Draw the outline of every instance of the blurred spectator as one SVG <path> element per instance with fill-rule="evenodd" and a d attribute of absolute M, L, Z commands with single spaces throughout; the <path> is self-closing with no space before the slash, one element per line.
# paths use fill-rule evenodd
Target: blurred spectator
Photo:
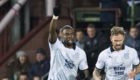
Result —
<path fill-rule="evenodd" d="M 85 41 L 85 39 L 86 41 L 85 36 L 82 30 L 78 29 L 76 31 L 76 45 L 82 49 L 84 49 Z"/>
<path fill-rule="evenodd" d="M 131 27 L 129 31 L 129 35 L 128 33 L 125 43 L 127 43 L 125 44 L 131 47 L 136 49 L 138 53 L 139 59 L 140 57 L 140 38 L 138 37 L 139 33 L 139 29 L 136 27 Z"/>
<path fill-rule="evenodd" d="M 41 77 L 48 73 L 50 66 L 50 62 L 47 58 L 47 54 L 45 50 L 43 48 L 39 48 L 38 50 L 37 48 L 36 55 L 36 62 L 32 65 L 31 72 L 32 77 L 36 75 L 40 76 Z"/>
<path fill-rule="evenodd" d="M 7 74 L 4 73 L 4 75 L 2 79 L 3 80 L 9 80 L 9 79 L 7 75 Z"/>
<path fill-rule="evenodd" d="M 101 50 L 105 49 L 107 47 L 106 43 L 107 41 L 103 34 L 101 32 L 97 31 L 94 25 L 93 24 L 89 24 L 87 27 L 87 33 L 88 35 L 86 41 L 85 46 L 84 50 L 85 49 L 87 55 L 87 59 L 89 68 L 89 73 L 91 77 L 92 75 L 92 73 L 95 66 L 95 64 L 97 60 L 99 54 Z"/>
<path fill-rule="evenodd" d="M 139 28 L 140 25 L 138 24 L 137 23 L 136 27 L 130 27 L 129 32 L 127 35 L 125 43 L 127 45 L 130 47 L 135 48 L 137 51 L 139 59 L 140 59 L 140 36 L 139 38 L 140 30 L 139 32 L 140 28 L 139 30 L 140 26 Z M 140 80 L 140 74 L 137 74 L 135 78 L 135 80 Z"/>
<path fill-rule="evenodd" d="M 2 78 L 2 80 L 10 80 L 7 78 Z"/>
<path fill-rule="evenodd" d="M 27 72 L 21 72 L 16 80 L 30 80 L 29 77 L 29 76 Z"/>
<path fill-rule="evenodd" d="M 29 60 L 28 59 L 27 54 L 23 51 L 18 51 L 16 54 L 17 59 L 16 57 L 16 59 L 11 61 L 11 62 L 8 63 L 7 68 L 7 72 L 6 72 L 10 80 L 17 80 L 17 77 L 21 71 L 22 73 L 23 71 L 28 73 L 29 76 L 30 74 L 29 75 L 30 71 L 30 68 L 31 64 Z"/>
<path fill-rule="evenodd" d="M 140 23 L 139 21 L 136 25 L 136 26 L 139 31 L 139 35 L 138 35 L 140 39 Z"/>

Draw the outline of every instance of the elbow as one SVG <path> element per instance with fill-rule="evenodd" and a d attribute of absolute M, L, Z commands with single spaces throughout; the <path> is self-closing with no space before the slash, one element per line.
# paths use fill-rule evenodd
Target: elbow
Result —
<path fill-rule="evenodd" d="M 48 41 L 52 44 L 56 42 L 57 38 L 57 37 L 49 35 Z"/>
<path fill-rule="evenodd" d="M 93 71 L 92 76 L 93 80 L 95 77 L 95 71 Z"/>
<path fill-rule="evenodd" d="M 92 78 L 95 80 L 101 80 L 101 76 L 98 74 L 99 73 L 95 71 L 97 70 L 94 70 L 92 76 L 93 74 Z"/>

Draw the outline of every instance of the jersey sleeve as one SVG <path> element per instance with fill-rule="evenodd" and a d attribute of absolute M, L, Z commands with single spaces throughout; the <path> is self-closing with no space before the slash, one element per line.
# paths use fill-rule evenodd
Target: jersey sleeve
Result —
<path fill-rule="evenodd" d="M 133 65 L 138 65 L 139 64 L 139 60 L 137 51 L 134 49 L 133 52 Z"/>
<path fill-rule="evenodd" d="M 50 49 L 55 49 L 59 48 L 62 43 L 61 42 L 58 38 L 57 38 L 56 42 L 52 44 L 53 43 L 48 42 L 49 44 Z"/>
<path fill-rule="evenodd" d="M 105 65 L 105 58 L 104 60 L 105 56 L 103 55 L 103 51 L 101 54 L 100 52 L 98 59 L 96 63 L 96 68 L 100 69 L 104 69 L 103 68 Z"/>
<path fill-rule="evenodd" d="M 85 52 L 83 50 L 83 55 L 81 56 L 82 58 L 79 65 L 79 69 L 82 70 L 88 69 L 87 60 L 87 58 Z"/>

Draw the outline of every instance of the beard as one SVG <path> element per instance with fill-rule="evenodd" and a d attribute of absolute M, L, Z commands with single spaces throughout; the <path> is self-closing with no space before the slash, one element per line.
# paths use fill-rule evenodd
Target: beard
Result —
<path fill-rule="evenodd" d="M 115 48 L 113 49 L 117 50 L 117 51 L 122 49 L 122 45 L 117 45 L 113 47 Z"/>
<path fill-rule="evenodd" d="M 72 46 L 74 42 L 73 40 L 64 40 L 66 41 L 63 40 L 64 45 L 68 46 Z"/>

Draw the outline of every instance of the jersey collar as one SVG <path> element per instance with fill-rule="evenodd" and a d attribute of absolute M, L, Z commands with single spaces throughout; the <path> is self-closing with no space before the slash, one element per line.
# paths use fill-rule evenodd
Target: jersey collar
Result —
<path fill-rule="evenodd" d="M 115 51 L 112 46 L 111 44 L 110 51 L 113 52 Z M 123 51 L 125 49 L 125 45 L 123 45 L 122 48 Z"/>
<path fill-rule="evenodd" d="M 73 43 L 73 47 L 71 47 L 75 50 L 76 49 L 76 45 L 74 41 Z M 66 47 L 66 46 L 65 42 L 62 42 L 65 47 Z"/>

